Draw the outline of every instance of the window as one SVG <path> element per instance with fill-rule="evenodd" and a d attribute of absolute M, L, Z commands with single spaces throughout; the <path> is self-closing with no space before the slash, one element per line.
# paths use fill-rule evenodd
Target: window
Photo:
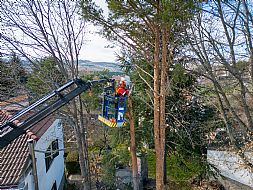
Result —
<path fill-rule="evenodd" d="M 59 150 L 58 152 L 59 147 L 58 143 L 58 139 L 57 139 L 51 143 L 47 149 L 45 155 L 46 173 L 48 171 L 55 157 L 57 157 L 59 154 Z"/>
<path fill-rule="evenodd" d="M 52 190 L 57 190 L 57 188 L 56 181 L 55 181 L 51 189 Z"/>

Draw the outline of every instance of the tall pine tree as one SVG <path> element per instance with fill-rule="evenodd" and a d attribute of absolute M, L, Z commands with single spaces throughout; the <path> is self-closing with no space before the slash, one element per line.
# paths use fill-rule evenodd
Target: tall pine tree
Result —
<path fill-rule="evenodd" d="M 166 121 L 165 114 L 165 98 L 169 92 L 168 70 L 169 70 L 172 60 L 172 53 L 179 39 L 180 31 L 184 26 L 185 22 L 190 18 L 193 12 L 194 1 L 178 0 L 174 1 L 168 0 L 137 1 L 131 0 L 124 1 L 118 0 L 107 0 L 109 11 L 108 17 L 103 17 L 103 10 L 98 7 L 95 3 L 89 0 L 82 0 L 81 2 L 83 18 L 103 27 L 103 33 L 108 39 L 120 44 L 123 49 L 131 55 L 140 57 L 143 61 L 143 63 L 151 66 L 152 70 L 147 70 L 141 69 L 142 75 L 148 75 L 152 78 L 153 84 L 151 85 L 147 84 L 146 88 L 153 92 L 153 105 L 151 105 L 154 109 L 154 140 L 156 156 L 156 189 L 161 190 L 165 188 L 164 183 L 164 158 L 165 136 Z"/>

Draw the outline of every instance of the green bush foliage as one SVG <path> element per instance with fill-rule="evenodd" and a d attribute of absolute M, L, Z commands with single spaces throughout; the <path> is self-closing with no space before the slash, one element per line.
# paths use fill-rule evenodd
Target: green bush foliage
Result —
<path fill-rule="evenodd" d="M 168 155 L 167 154 L 166 162 L 167 170 L 166 172 L 169 179 L 169 180 L 173 181 L 177 183 L 182 183 L 191 179 L 199 175 L 203 172 L 205 168 L 205 164 L 203 163 L 201 158 L 195 155 L 188 156 L 180 154 L 180 155 L 175 152 Z M 149 177 L 154 178 L 155 178 L 155 156 L 154 152 L 150 151 L 148 151 L 147 156 Z"/>
<path fill-rule="evenodd" d="M 65 162 L 66 169 L 69 175 L 70 174 L 75 174 L 80 173 L 79 159 L 78 155 L 78 151 L 70 151 L 67 156 Z"/>

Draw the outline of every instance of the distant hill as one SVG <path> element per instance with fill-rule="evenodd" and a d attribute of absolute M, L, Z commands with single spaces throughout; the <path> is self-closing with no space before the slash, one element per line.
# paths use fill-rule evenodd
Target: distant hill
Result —
<path fill-rule="evenodd" d="M 80 70 L 94 71 L 98 71 L 109 70 L 111 72 L 122 72 L 119 64 L 110 62 L 94 62 L 87 60 L 80 60 L 79 62 L 79 66 Z"/>
<path fill-rule="evenodd" d="M 110 72 L 121 73 L 122 71 L 119 64 L 110 62 L 94 62 L 87 60 L 79 60 L 79 70 L 94 71 L 98 71 L 109 70 Z M 29 61 L 22 59 L 21 62 L 24 67 L 28 69 L 29 69 L 30 65 Z"/>

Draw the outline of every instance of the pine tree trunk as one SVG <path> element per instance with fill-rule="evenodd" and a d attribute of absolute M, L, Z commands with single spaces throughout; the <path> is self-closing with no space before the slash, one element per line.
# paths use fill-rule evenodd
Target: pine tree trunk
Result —
<path fill-rule="evenodd" d="M 130 125 L 130 147 L 132 163 L 132 171 L 133 185 L 133 189 L 135 190 L 139 190 L 139 182 L 138 169 L 137 160 L 136 151 L 135 134 L 134 121 L 132 107 L 132 100 L 131 96 L 129 96 L 128 101 L 128 108 L 129 112 L 128 113 Z"/>
<path fill-rule="evenodd" d="M 169 57 L 168 54 L 168 33 L 165 27 L 163 27 L 162 30 L 162 57 L 161 68 L 160 72 L 161 72 L 160 78 L 161 76 L 160 83 L 160 140 L 161 138 L 160 143 L 161 155 L 163 159 L 162 161 L 161 159 L 161 163 L 163 167 L 161 168 L 163 175 L 163 179 L 165 179 L 164 175 L 166 175 L 165 170 L 165 159 L 164 159 L 166 155 L 165 154 L 165 141 L 166 119 L 165 112 L 166 108 L 165 107 L 166 103 L 165 101 L 167 85 L 167 76 L 168 66 L 167 57 Z M 165 183 L 167 182 L 163 181 L 165 185 Z"/>
<path fill-rule="evenodd" d="M 160 39 L 160 35 L 159 28 L 157 28 L 156 33 L 155 41 L 154 60 L 154 111 L 154 139 L 155 143 L 156 159 L 156 190 L 164 190 L 164 177 L 163 179 L 164 169 L 164 152 L 161 146 L 163 140 L 161 134 L 163 133 L 159 130 L 161 130 L 160 115 L 160 64 L 159 59 Z"/>

